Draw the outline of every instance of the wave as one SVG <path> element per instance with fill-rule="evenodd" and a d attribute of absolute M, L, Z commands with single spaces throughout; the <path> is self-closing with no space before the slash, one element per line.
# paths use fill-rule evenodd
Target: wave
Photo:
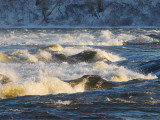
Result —
<path fill-rule="evenodd" d="M 125 82 L 115 82 L 107 81 L 99 76 L 95 75 L 86 75 L 82 77 L 74 80 L 66 81 L 61 81 L 60 79 L 52 77 L 44 77 L 40 79 L 40 80 L 36 82 L 32 81 L 27 81 L 22 84 L 23 83 L 14 83 L 10 81 L 4 82 L 0 84 L 2 84 L 0 90 L 0 98 L 8 98 L 20 96 L 31 95 L 44 95 L 51 94 L 68 93 L 72 93 L 89 91 L 94 90 L 105 89 L 109 89 L 120 86 L 132 84 L 138 84 L 146 81 L 147 80 L 138 79 L 132 80 Z"/>
<path fill-rule="evenodd" d="M 108 89 L 124 85 L 131 84 L 136 84 L 144 82 L 148 79 L 155 79 L 156 77 L 150 75 L 146 76 L 142 75 L 139 74 L 135 75 L 137 73 L 132 72 L 132 76 L 131 78 L 131 73 L 125 74 L 121 73 L 117 73 L 115 70 L 104 77 L 103 75 L 103 79 L 101 76 L 95 75 L 85 75 L 77 79 L 69 80 L 64 80 L 64 81 L 60 79 L 53 74 L 54 75 L 49 75 L 49 73 L 40 73 L 36 79 L 30 79 L 36 76 L 31 77 L 31 78 L 26 80 L 21 77 L 17 77 L 16 73 L 11 71 L 2 72 L 0 79 L 0 98 L 7 98 L 20 96 L 31 95 L 41 95 L 54 94 L 65 93 L 69 94 L 72 93 L 83 92 L 93 90 L 104 89 Z M 63 73 L 61 73 L 60 77 Z M 112 69 L 109 70 L 112 71 Z"/>
<path fill-rule="evenodd" d="M 146 29 L 147 30 L 141 29 L 125 29 L 95 30 L 90 30 L 86 29 L 78 30 L 66 30 L 69 32 L 64 32 L 66 31 L 62 29 L 55 30 L 51 29 L 31 30 L 26 29 L 22 30 L 17 29 L 13 30 L 9 29 L 11 30 L 0 30 L 1 39 L 0 44 L 2 48 L 8 48 L 9 51 L 12 48 L 26 49 L 27 48 L 31 49 L 34 47 L 38 49 L 40 46 L 42 50 L 51 51 L 64 51 L 65 53 L 69 52 L 69 56 L 72 50 L 72 54 L 76 54 L 83 51 L 87 49 L 91 51 L 90 46 L 121 46 L 125 44 L 143 44 L 149 43 L 154 44 L 159 43 L 159 35 L 160 33 L 158 29 L 154 30 L 150 30 Z M 68 46 L 67 49 L 61 46 Z M 59 45 L 59 47 L 57 46 L 55 45 Z M 74 46 L 76 46 L 77 50 Z"/>
<path fill-rule="evenodd" d="M 16 62 L 27 62 L 34 63 L 39 61 L 50 62 L 63 62 L 72 63 L 85 62 L 92 63 L 90 62 L 104 61 L 110 63 L 108 62 L 113 62 L 122 60 L 125 59 L 111 53 L 108 53 L 102 50 L 98 49 L 85 50 L 81 52 L 74 55 L 66 55 L 65 52 L 66 48 L 63 52 L 63 48 L 61 45 L 57 44 L 52 44 L 44 47 L 32 46 L 33 48 L 32 50 L 22 49 L 20 49 L 9 51 L 5 53 L 1 53 L 0 56 L 0 61 L 3 62 L 9 62 L 7 63 Z"/>
<path fill-rule="evenodd" d="M 160 42 L 160 35 L 158 34 L 150 34 L 148 35 L 142 35 L 138 37 L 135 38 L 135 39 L 124 42 L 124 44 L 131 45 L 135 45 L 133 44 L 138 45 L 143 44 L 141 45 L 148 44 L 159 44 Z"/>

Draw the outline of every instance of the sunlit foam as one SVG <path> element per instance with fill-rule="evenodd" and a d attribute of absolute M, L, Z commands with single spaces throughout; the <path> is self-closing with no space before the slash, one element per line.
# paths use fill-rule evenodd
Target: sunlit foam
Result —
<path fill-rule="evenodd" d="M 132 78 L 131 78 L 126 75 L 122 73 L 118 73 L 114 75 L 111 79 L 112 81 L 116 81 L 121 82 L 122 80 L 122 82 L 130 80 L 132 80 Z"/>
<path fill-rule="evenodd" d="M 53 44 L 46 46 L 45 49 L 51 51 L 62 51 L 63 49 L 63 47 L 59 44 Z"/>
<path fill-rule="evenodd" d="M 131 80 L 136 79 L 155 79 L 158 77 L 150 74 L 146 75 L 141 74 L 137 72 L 135 72 L 126 68 L 125 68 L 121 66 L 121 68 L 119 65 L 119 67 L 115 65 L 108 65 L 108 72 L 105 76 L 106 79 L 110 81 L 122 82 Z"/>
<path fill-rule="evenodd" d="M 43 95 L 52 94 L 65 93 L 69 93 L 84 92 L 85 90 L 85 85 L 87 81 L 87 79 L 83 81 L 77 85 L 73 87 L 67 82 L 63 81 L 58 78 L 54 77 L 55 75 L 50 73 L 48 73 L 48 75 L 46 70 L 44 74 L 42 70 L 41 72 L 38 76 L 36 75 L 37 80 L 36 81 L 32 80 L 22 81 L 24 80 L 16 81 L 12 81 L 6 84 L 0 86 L 0 97 L 3 98 L 15 97 L 19 96 L 30 95 Z M 92 64 L 96 64 L 97 63 L 89 64 L 89 65 L 85 63 L 79 63 L 82 65 L 74 65 L 74 69 L 73 66 L 62 66 L 58 68 L 57 66 L 49 66 L 47 67 L 51 67 L 52 70 L 53 68 L 53 73 L 54 73 L 55 70 L 60 72 L 56 76 L 59 77 L 65 78 L 68 76 L 71 80 L 71 76 L 73 75 L 74 77 L 79 78 L 86 74 L 86 73 L 94 75 L 98 75 L 104 78 L 105 80 L 110 81 L 122 82 L 138 78 L 147 79 L 152 79 L 156 78 L 156 76 L 150 75 L 145 75 L 134 72 L 123 67 L 121 67 L 114 65 L 110 65 L 106 63 L 99 62 L 100 66 L 98 64 L 98 67 Z M 66 69 L 62 71 L 63 67 Z M 75 76 L 72 74 L 74 73 L 76 73 Z M 12 77 L 9 78 L 12 79 Z M 19 78 L 18 78 L 16 79 L 21 79 Z M 44 67 L 45 63 L 43 66 Z M 53 67 L 55 68 L 54 70 Z"/>
<path fill-rule="evenodd" d="M 100 39 L 100 42 L 97 44 L 101 45 L 114 46 L 118 45 L 122 45 L 123 41 L 120 39 L 115 38 L 118 37 L 111 32 L 112 31 L 106 30 L 101 32 L 102 36 L 101 34 L 100 38 L 97 39 Z"/>
<path fill-rule="evenodd" d="M 94 67 L 99 68 L 105 68 L 106 67 L 106 63 L 102 61 L 99 61 L 95 63 L 94 66 Z"/>
<path fill-rule="evenodd" d="M 19 81 L 20 75 L 16 73 L 16 71 L 9 66 L 6 65 L 2 63 L 0 65 L 0 74 L 1 78 L 0 76 L 1 80 L 0 78 L 1 82 L 5 79 L 6 79 L 6 82 L 4 83 L 10 82 L 14 82 Z"/>
<path fill-rule="evenodd" d="M 23 60 L 25 60 L 29 62 L 37 62 L 39 60 L 36 58 L 37 57 L 31 54 L 27 53 L 25 54 L 23 54 L 19 55 L 19 58 Z"/>
<path fill-rule="evenodd" d="M 67 93 L 84 92 L 84 83 L 82 83 L 78 85 L 73 88 L 71 86 L 69 83 L 62 81 L 60 79 L 53 77 L 42 77 L 44 78 L 37 82 L 33 81 L 27 81 L 22 84 L 14 83 L 9 83 L 2 86 L 1 85 L 0 94 L 0 98 L 7 98 L 20 96 L 29 95 L 43 95 L 50 94 Z"/>
<path fill-rule="evenodd" d="M 8 53 L 10 55 L 10 59 L 14 60 L 18 61 L 16 60 L 20 61 L 21 60 L 29 62 L 37 62 L 38 60 L 36 56 L 32 54 L 29 53 L 28 50 L 24 50 L 18 49 L 19 50 L 12 51 Z"/>
<path fill-rule="evenodd" d="M 51 53 L 47 52 L 48 51 L 39 50 L 38 52 L 38 56 L 37 54 L 39 60 L 41 60 L 44 61 L 42 60 L 47 61 L 52 59 L 52 57 Z"/>
<path fill-rule="evenodd" d="M 26 95 L 26 92 L 24 87 L 22 86 L 24 85 L 14 84 L 7 84 L 3 86 L 0 91 L 0 97 L 3 98 L 8 98 L 20 96 Z"/>
<path fill-rule="evenodd" d="M 124 60 L 125 58 L 120 57 L 117 55 L 115 55 L 111 53 L 98 49 L 94 50 L 97 51 L 96 58 L 94 59 L 98 59 L 96 60 L 105 58 L 111 61 L 112 62 L 121 61 L 119 60 Z"/>
<path fill-rule="evenodd" d="M 159 42 L 159 41 L 150 37 L 146 36 L 140 36 L 132 40 L 128 41 L 128 43 L 148 43 Z"/>
<path fill-rule="evenodd" d="M 9 62 L 9 60 L 7 56 L 5 54 L 1 53 L 0 54 L 0 61 L 5 62 Z"/>

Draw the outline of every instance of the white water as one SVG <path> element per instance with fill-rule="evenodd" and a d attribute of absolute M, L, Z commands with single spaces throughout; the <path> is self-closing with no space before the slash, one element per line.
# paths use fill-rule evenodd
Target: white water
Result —
<path fill-rule="evenodd" d="M 110 52 L 96 48 L 96 49 L 91 47 L 96 46 L 108 46 L 121 45 L 125 42 L 129 41 L 134 42 L 139 42 L 138 40 L 132 40 L 138 37 L 133 34 L 135 33 L 127 33 L 129 32 L 115 34 L 113 31 L 107 30 L 98 31 L 93 33 L 85 31 L 78 31 L 71 33 L 65 33 L 61 32 L 57 33 L 53 30 L 49 31 L 44 30 L 32 31 L 28 31 L 10 30 L 9 32 L 1 34 L 0 39 L 1 49 L 3 53 L 0 59 L 1 60 L 0 64 L 1 74 L 8 77 L 10 81 L 6 84 L 0 86 L 0 94 L 1 98 L 12 97 L 26 95 L 43 95 L 48 94 L 67 93 L 84 92 L 84 83 L 82 83 L 77 86 L 73 88 L 65 81 L 72 80 L 82 77 L 84 75 L 98 75 L 107 81 L 111 81 L 122 82 L 130 80 L 139 78 L 144 79 L 153 79 L 157 77 L 151 74 L 147 75 L 144 75 L 128 69 L 121 66 L 117 66 L 114 62 L 125 60 L 125 58 Z M 104 61 L 99 61 L 92 63 L 81 62 L 76 64 L 70 64 L 66 62 L 58 63 L 52 61 L 51 51 L 53 50 L 68 55 L 72 55 L 76 54 L 85 50 L 93 50 L 99 52 L 94 59 L 98 60 L 102 58 L 106 58 L 113 63 L 109 64 Z M 148 31 L 148 34 L 153 33 L 160 33 L 160 31 Z M 32 48 L 36 47 L 40 50 L 34 53 Z M 60 44 L 63 46 L 56 45 L 54 49 L 53 44 Z M 52 45 L 52 49 L 47 47 L 48 45 Z M 147 42 L 158 41 L 153 39 Z M 139 40 L 145 43 L 146 41 Z M 72 46 L 77 45 L 79 46 Z"/>

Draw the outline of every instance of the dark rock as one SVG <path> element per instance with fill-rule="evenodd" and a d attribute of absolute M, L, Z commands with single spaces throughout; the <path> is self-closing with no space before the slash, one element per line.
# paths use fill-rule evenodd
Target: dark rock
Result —
<path fill-rule="evenodd" d="M 73 87 L 74 87 L 82 83 L 86 84 L 85 85 L 85 89 L 86 91 L 91 90 L 104 89 L 108 89 L 116 86 L 114 83 L 110 82 L 108 82 L 100 77 L 101 76 L 91 75 L 86 75 L 81 78 L 67 82 Z"/>

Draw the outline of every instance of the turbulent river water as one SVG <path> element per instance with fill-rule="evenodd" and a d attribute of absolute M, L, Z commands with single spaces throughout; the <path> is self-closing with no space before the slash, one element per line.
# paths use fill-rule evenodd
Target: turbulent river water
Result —
<path fill-rule="evenodd" d="M 0 32 L 0 119 L 116 119 L 120 120 L 145 119 L 159 119 L 160 113 L 160 83 L 159 79 L 160 73 L 160 29 L 1 29 Z"/>

